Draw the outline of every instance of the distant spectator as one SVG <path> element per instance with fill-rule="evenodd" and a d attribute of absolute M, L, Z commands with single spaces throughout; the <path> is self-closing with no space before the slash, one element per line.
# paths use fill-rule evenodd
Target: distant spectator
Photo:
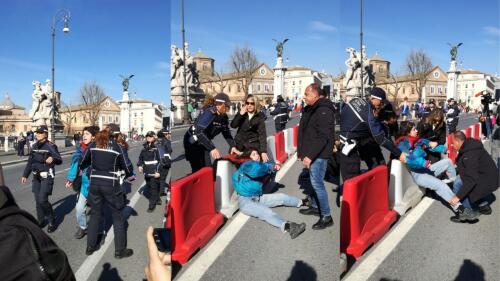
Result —
<path fill-rule="evenodd" d="M 23 134 L 22 131 L 17 139 L 17 155 L 20 156 L 24 156 L 24 147 L 26 143 L 26 139 Z"/>
<path fill-rule="evenodd" d="M 408 102 L 408 98 L 406 97 L 405 97 L 403 102 L 400 107 L 402 118 L 403 116 L 403 121 L 405 121 L 407 120 L 410 113 L 410 106 Z"/>

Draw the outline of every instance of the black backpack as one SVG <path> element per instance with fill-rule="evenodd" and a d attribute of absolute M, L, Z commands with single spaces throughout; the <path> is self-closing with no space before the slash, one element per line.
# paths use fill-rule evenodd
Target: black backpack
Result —
<path fill-rule="evenodd" d="M 57 281 L 76 280 L 66 255 L 44 231 L 39 227 L 36 219 L 27 212 L 22 210 L 16 204 L 12 204 L 0 209 L 0 280 L 5 281 L 15 280 L 46 281 L 46 280 Z"/>

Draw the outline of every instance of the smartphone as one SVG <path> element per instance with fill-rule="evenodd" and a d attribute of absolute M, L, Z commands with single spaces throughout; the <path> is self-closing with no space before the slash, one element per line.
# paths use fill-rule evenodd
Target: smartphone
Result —
<path fill-rule="evenodd" d="M 153 236 L 157 247 L 160 252 L 170 253 L 171 251 L 171 230 L 166 228 L 155 228 L 153 231 Z"/>

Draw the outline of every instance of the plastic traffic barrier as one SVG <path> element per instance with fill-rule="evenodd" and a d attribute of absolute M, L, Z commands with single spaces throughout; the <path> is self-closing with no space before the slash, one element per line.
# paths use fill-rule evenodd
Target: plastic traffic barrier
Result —
<path fill-rule="evenodd" d="M 275 136 L 270 136 L 268 137 L 267 138 L 267 152 L 268 156 L 271 161 L 276 161 L 276 149 L 275 140 Z"/>
<path fill-rule="evenodd" d="M 298 147 L 298 139 L 299 125 L 297 125 L 293 127 L 294 141 L 293 143 L 296 148 Z"/>
<path fill-rule="evenodd" d="M 294 133 L 293 128 L 289 128 L 284 131 L 284 135 L 285 139 L 284 138 L 285 149 L 286 153 L 290 156 L 296 151 L 296 148 L 294 144 Z"/>
<path fill-rule="evenodd" d="M 276 150 L 275 158 L 276 156 L 275 161 L 276 161 L 284 164 L 288 157 L 288 155 L 285 150 L 285 138 L 284 133 L 285 132 L 282 131 L 275 133 L 275 152 Z"/>
<path fill-rule="evenodd" d="M 224 222 L 224 217 L 215 211 L 213 169 L 210 167 L 205 167 L 197 172 L 176 181 L 171 184 L 171 198 L 167 208 L 167 222 L 166 227 L 171 229 L 171 237 L 172 259 L 182 264 L 186 263 L 195 252 L 207 244 Z"/>
<path fill-rule="evenodd" d="M 449 134 L 448 136 L 447 134 L 447 145 L 448 157 L 451 161 L 452 159 L 453 164 L 455 164 L 456 158 L 458 154 L 458 152 L 453 148 L 452 143 L 453 139 L 453 135 Z"/>
<path fill-rule="evenodd" d="M 234 192 L 232 182 L 232 175 L 236 170 L 234 165 L 228 160 L 218 160 L 216 165 L 217 169 L 216 171 L 215 186 L 215 203 L 216 211 L 220 212 L 227 218 L 231 218 L 238 208 L 237 194 Z"/>
<path fill-rule="evenodd" d="M 471 126 L 472 128 L 472 137 L 477 140 L 479 140 L 481 135 L 481 124 L 479 123 L 477 123 Z"/>
<path fill-rule="evenodd" d="M 418 186 L 414 181 L 410 173 L 404 164 L 398 160 L 392 160 L 390 173 L 389 186 L 389 207 L 401 215 L 403 215 L 411 208 L 415 207 L 421 200 L 425 193 L 423 189 Z"/>
<path fill-rule="evenodd" d="M 397 214 L 394 210 L 389 210 L 388 193 L 387 168 L 384 164 L 365 173 L 345 181 L 341 208 L 340 243 L 340 251 L 356 258 L 362 257 L 363 252 L 373 244 L 380 240 L 397 219 Z"/>
<path fill-rule="evenodd" d="M 471 135 L 472 131 L 471 127 L 469 127 L 464 129 L 463 128 L 462 133 L 463 131 L 466 137 L 467 138 L 471 138 Z"/>

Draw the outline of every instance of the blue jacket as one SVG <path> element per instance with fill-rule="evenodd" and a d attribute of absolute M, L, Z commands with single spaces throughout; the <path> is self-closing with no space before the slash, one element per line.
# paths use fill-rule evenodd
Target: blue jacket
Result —
<path fill-rule="evenodd" d="M 81 148 L 81 146 L 77 146 L 75 152 L 72 156 L 70 169 L 68 171 L 67 176 L 67 180 L 74 182 L 80 172 L 82 173 L 81 176 L 81 187 L 80 192 L 83 196 L 87 198 L 88 196 L 88 189 L 90 181 L 87 172 L 88 168 L 81 170 L 79 168 L 79 164 L 83 156 L 83 152 Z"/>
<path fill-rule="evenodd" d="M 32 172 L 49 172 L 49 173 L 53 179 L 55 176 L 55 165 L 59 165 L 62 164 L 62 159 L 59 153 L 57 146 L 51 142 L 47 140 L 41 142 L 37 142 L 32 145 L 31 151 L 29 155 L 28 161 L 25 168 L 23 173 L 23 177 L 28 178 Z M 53 161 L 51 164 L 47 164 L 46 161 L 49 157 L 53 157 Z"/>
<path fill-rule="evenodd" d="M 413 171 L 417 171 L 428 168 L 430 164 L 430 161 L 425 159 L 427 155 L 426 150 L 433 152 L 443 153 L 446 151 L 446 147 L 443 145 L 439 145 L 432 149 L 429 145 L 430 141 L 426 139 L 420 139 L 416 140 L 409 137 L 402 137 L 397 141 L 399 150 L 407 153 L 406 160 L 408 168 Z"/>
<path fill-rule="evenodd" d="M 239 195 L 244 197 L 261 196 L 262 194 L 262 182 L 258 179 L 268 174 L 274 173 L 273 172 L 274 163 L 271 162 L 263 163 L 256 161 L 247 161 L 241 165 L 239 169 L 234 173 L 232 177 L 233 183 L 234 188 Z"/>

